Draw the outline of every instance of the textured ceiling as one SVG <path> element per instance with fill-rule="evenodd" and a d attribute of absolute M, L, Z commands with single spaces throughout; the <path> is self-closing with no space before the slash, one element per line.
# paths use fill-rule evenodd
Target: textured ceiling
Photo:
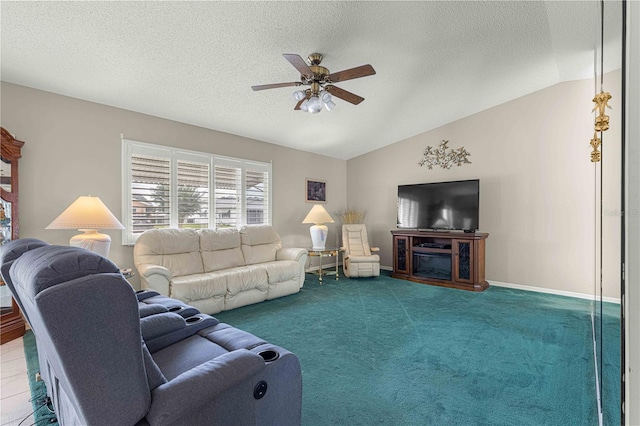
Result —
<path fill-rule="evenodd" d="M 338 158 L 349 159 L 557 83 L 593 76 L 600 2 L 517 1 L 327 2 L 237 2 L 1 2 L 1 79 L 5 81 Z M 295 110 L 292 87 L 253 92 L 251 85 L 296 81 L 299 74 L 281 55 L 294 52 L 305 58 L 314 51 L 325 55 L 322 64 L 333 72 L 369 63 L 377 70 L 376 75 L 335 84 L 366 99 L 358 107 L 337 99 L 335 110 L 314 115 Z M 607 42 L 619 43 L 619 12 L 605 13 Z M 605 46 L 607 69 L 619 68 L 619 55 Z"/>

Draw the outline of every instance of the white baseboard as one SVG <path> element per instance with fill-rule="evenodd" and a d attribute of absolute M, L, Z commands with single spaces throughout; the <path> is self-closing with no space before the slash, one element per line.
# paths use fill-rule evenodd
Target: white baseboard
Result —
<path fill-rule="evenodd" d="M 578 298 L 582 299 L 593 300 L 594 296 L 590 294 L 579 293 L 560 290 L 545 288 L 509 283 L 487 280 L 491 286 L 510 288 L 514 289 L 544 293 L 564 296 Z M 620 298 L 607 297 L 603 297 L 601 301 L 616 304 L 620 304 Z M 599 302 L 599 297 L 595 299 Z"/>
<path fill-rule="evenodd" d="M 514 289 L 544 293 L 564 296 L 589 300 L 593 300 L 594 296 L 591 294 L 580 293 L 554 289 L 523 285 L 503 282 L 487 280 L 491 286 L 510 288 Z M 602 301 L 607 303 L 620 304 L 620 298 L 607 297 L 603 297 Z M 380 269 L 383 270 L 393 272 L 393 267 L 380 265 Z M 310 270 L 317 270 L 317 267 L 307 269 Z M 595 299 L 598 301 L 601 299 L 597 298 Z M 335 267 L 335 262 L 332 266 Z"/>

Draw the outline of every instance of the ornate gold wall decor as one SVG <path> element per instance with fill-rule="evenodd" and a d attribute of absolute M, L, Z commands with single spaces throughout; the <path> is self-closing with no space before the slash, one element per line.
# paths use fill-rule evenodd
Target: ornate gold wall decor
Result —
<path fill-rule="evenodd" d="M 605 109 L 607 108 L 612 109 L 608 102 L 612 97 L 610 93 L 602 91 L 594 97 L 592 101 L 596 104 L 592 111 L 598 111 L 594 123 L 594 130 L 595 130 L 593 139 L 591 139 L 590 144 L 592 148 L 591 157 L 591 162 L 597 162 L 601 161 L 601 153 L 599 150 L 601 143 L 601 138 L 598 139 L 597 132 L 603 132 L 609 129 L 609 116 L 605 115 Z"/>
<path fill-rule="evenodd" d="M 466 158 L 471 155 L 464 147 L 456 149 L 451 148 L 447 153 L 447 145 L 449 141 L 443 140 L 437 148 L 435 148 L 428 146 L 424 151 L 422 160 L 418 163 L 421 167 L 426 165 L 430 171 L 433 167 L 438 165 L 445 169 L 449 169 L 454 165 L 460 166 L 463 164 L 471 164 L 471 162 Z"/>
<path fill-rule="evenodd" d="M 602 91 L 593 98 L 593 102 L 597 105 L 593 108 L 592 112 L 598 110 L 598 114 L 595 120 L 595 132 L 608 130 L 609 126 L 609 116 L 605 115 L 605 107 L 611 109 L 611 106 L 608 105 L 608 102 L 611 98 L 611 93 Z"/>
<path fill-rule="evenodd" d="M 597 132 L 594 132 L 594 136 L 592 140 L 591 138 L 590 144 L 593 150 L 592 149 L 591 156 L 591 162 L 599 162 L 601 159 L 601 154 L 598 150 L 599 147 L 601 143 L 601 139 L 597 137 Z"/>

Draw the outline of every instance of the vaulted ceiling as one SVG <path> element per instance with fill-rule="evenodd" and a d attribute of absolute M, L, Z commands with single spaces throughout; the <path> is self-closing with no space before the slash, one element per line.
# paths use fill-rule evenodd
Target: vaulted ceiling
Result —
<path fill-rule="evenodd" d="M 427 1 L 415 2 L 393 1 L 364 2 L 356 1 L 249 2 L 231 1 L 190 2 L 1 2 L 1 79 L 9 82 L 346 160 L 563 81 L 593 77 L 595 47 L 599 45 L 599 1 Z M 371 63 L 377 74 L 335 84 L 366 99 L 356 106 L 338 99 L 336 109 L 315 115 L 294 110 L 293 87 L 252 92 L 251 85 L 297 81 L 301 76 L 281 55 L 290 52 L 305 57 L 316 51 L 324 56 L 322 64 L 333 72 Z M 605 60 L 607 70 L 619 68 L 619 15 L 613 2 L 607 2 Z"/>

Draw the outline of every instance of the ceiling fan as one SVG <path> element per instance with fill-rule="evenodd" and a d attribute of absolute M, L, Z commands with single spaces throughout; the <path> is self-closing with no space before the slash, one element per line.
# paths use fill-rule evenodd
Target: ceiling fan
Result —
<path fill-rule="evenodd" d="M 324 57 L 318 53 L 314 53 L 308 56 L 308 63 L 300 56 L 296 54 L 283 54 L 284 58 L 300 72 L 300 81 L 252 86 L 253 91 L 292 86 L 311 86 L 306 89 L 293 92 L 294 99 L 298 102 L 293 110 L 300 110 L 316 114 L 322 110 L 323 105 L 330 111 L 335 108 L 335 104 L 332 100 L 332 95 L 355 105 L 362 102 L 364 98 L 333 85 L 335 83 L 376 74 L 374 68 L 369 64 L 333 73 L 326 68 L 319 65 Z"/>

